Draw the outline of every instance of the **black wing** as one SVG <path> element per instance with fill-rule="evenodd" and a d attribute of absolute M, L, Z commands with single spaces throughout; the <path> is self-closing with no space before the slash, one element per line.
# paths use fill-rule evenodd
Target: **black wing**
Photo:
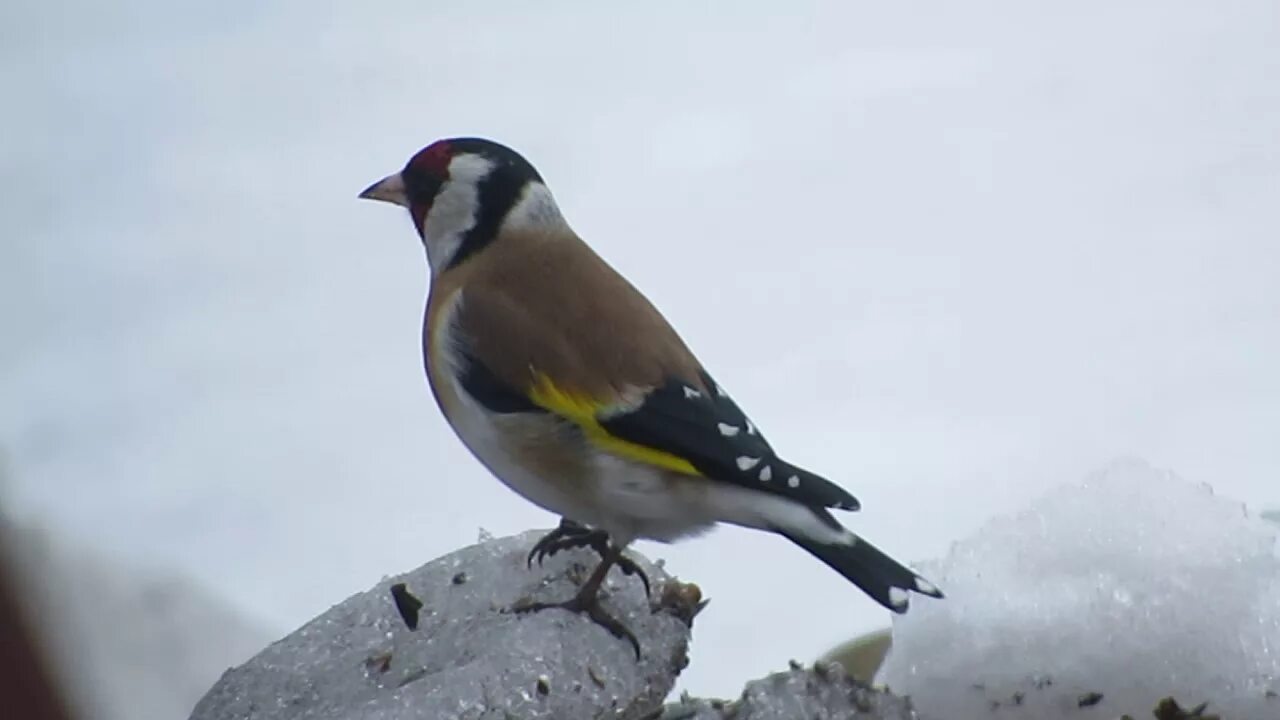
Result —
<path fill-rule="evenodd" d="M 704 373 L 702 378 L 707 391 L 700 390 L 678 380 L 670 380 L 646 396 L 644 403 L 633 411 L 599 418 L 600 424 L 612 435 L 640 445 L 669 453 L 688 461 L 702 474 L 712 479 L 780 495 L 809 506 L 854 510 L 859 509 L 860 503 L 844 489 L 817 475 L 787 463 L 778 457 L 756 427 L 712 378 Z"/>

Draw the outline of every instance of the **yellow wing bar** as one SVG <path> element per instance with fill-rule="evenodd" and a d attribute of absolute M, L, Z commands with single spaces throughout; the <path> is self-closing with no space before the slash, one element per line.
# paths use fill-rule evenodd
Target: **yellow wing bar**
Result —
<path fill-rule="evenodd" d="M 582 393 L 562 390 L 546 375 L 536 372 L 534 382 L 528 393 L 530 399 L 534 404 L 573 422 L 581 428 L 586 438 L 601 449 L 621 457 L 687 475 L 701 475 L 689 461 L 674 454 L 635 443 L 611 434 L 600 424 L 598 414 L 611 408 Z"/>

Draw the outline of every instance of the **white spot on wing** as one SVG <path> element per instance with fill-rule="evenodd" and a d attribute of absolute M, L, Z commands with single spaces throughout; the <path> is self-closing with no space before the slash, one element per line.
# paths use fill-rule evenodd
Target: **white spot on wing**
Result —
<path fill-rule="evenodd" d="M 702 397 L 702 393 L 696 389 L 688 386 L 686 386 L 683 388 L 685 399 L 694 399 Z"/>
<path fill-rule="evenodd" d="M 760 462 L 760 458 L 747 456 L 739 456 L 736 460 L 737 467 L 743 471 L 747 471 L 755 467 Z"/>
<path fill-rule="evenodd" d="M 746 430 L 749 435 L 755 435 L 758 431 L 750 419 L 746 419 Z"/>
<path fill-rule="evenodd" d="M 902 609 L 906 607 L 908 603 L 908 592 L 902 589 L 895 587 L 891 587 L 888 594 L 890 603 L 895 609 Z"/>
<path fill-rule="evenodd" d="M 716 394 L 720 397 L 728 397 L 728 395 L 724 389 L 718 384 L 716 384 L 715 387 Z"/>
<path fill-rule="evenodd" d="M 917 590 L 922 593 L 927 595 L 936 596 L 940 594 L 940 593 L 937 587 L 923 578 L 917 576 L 915 579 L 915 585 Z"/>
<path fill-rule="evenodd" d="M 734 425 L 723 423 L 718 423 L 718 429 L 723 436 L 730 437 L 736 436 L 740 432 L 740 428 Z"/>
<path fill-rule="evenodd" d="M 767 465 L 760 470 L 759 475 L 759 480 L 763 482 L 767 482 L 771 480 L 772 476 L 772 470 L 771 466 Z"/>
<path fill-rule="evenodd" d="M 800 480 L 798 476 L 792 475 L 787 479 L 787 483 L 789 487 L 794 488 L 798 488 L 800 484 Z"/>

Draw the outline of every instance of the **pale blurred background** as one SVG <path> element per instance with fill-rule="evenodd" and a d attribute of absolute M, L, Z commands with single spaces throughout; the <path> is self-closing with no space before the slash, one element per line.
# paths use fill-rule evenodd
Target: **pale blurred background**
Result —
<path fill-rule="evenodd" d="M 485 475 L 441 420 L 425 387 L 418 344 L 427 268 L 407 218 L 354 196 L 436 137 L 484 135 L 517 147 L 541 169 L 575 228 L 658 304 L 723 383 L 786 454 L 848 486 L 865 505 L 853 527 L 904 560 L 935 557 L 983 522 L 1123 455 L 1137 455 L 1259 509 L 1280 506 L 1280 13 L 1274 0 L 699 3 L 655 2 L 620 10 L 595 3 L 556 3 L 76 2 L 60 1 L 0 6 L 0 79 L 5 107 L 0 143 L 0 207 L 7 229 L 0 252 L 0 442 L 9 473 L 0 498 L 10 519 L 82 549 L 129 589 L 165 576 L 235 620 L 173 623 L 198 641 L 234 626 L 265 643 L 373 582 L 474 541 L 480 527 L 501 535 L 556 522 Z M 743 682 L 888 622 L 888 614 L 820 564 L 775 538 L 729 529 L 676 547 L 641 545 L 710 596 L 681 687 L 702 695 L 735 695 Z M 191 684 L 202 688 L 256 647 L 221 647 Z M 189 697 L 135 718 L 182 716 L 200 691 Z M 92 613 L 131 635 L 127 620 Z M 69 583 L 94 571 L 73 563 Z"/>

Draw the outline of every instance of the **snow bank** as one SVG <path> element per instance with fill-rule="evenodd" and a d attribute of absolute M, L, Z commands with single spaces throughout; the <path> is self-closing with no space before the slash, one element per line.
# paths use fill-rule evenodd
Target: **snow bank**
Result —
<path fill-rule="evenodd" d="M 923 716 L 951 720 L 974 718 L 1087 718 L 1148 717 L 1158 698 L 1173 695 L 1185 706 L 1209 701 L 1209 711 L 1237 720 L 1280 718 L 1280 563 L 1277 559 L 1274 526 L 1249 517 L 1241 504 L 1213 496 L 1212 490 L 1133 460 L 1111 465 L 1079 486 L 1052 492 L 1021 514 L 993 521 L 974 536 L 955 545 L 946 559 L 920 569 L 947 591 L 945 602 L 915 604 L 909 614 L 895 619 L 893 649 L 879 679 L 896 692 L 910 695 Z"/>

